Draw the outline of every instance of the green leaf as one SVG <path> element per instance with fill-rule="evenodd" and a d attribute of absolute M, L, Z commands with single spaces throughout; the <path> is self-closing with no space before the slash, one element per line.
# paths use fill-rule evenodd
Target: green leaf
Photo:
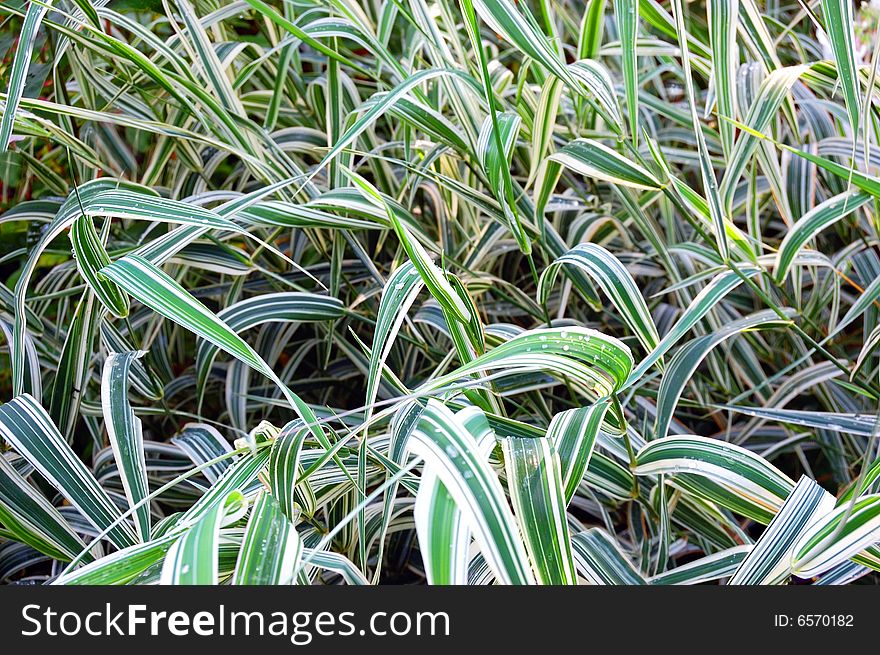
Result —
<path fill-rule="evenodd" d="M 590 139 L 575 139 L 550 156 L 550 160 L 558 163 L 582 175 L 602 180 L 609 183 L 638 189 L 653 190 L 661 189 L 663 185 L 649 172 L 598 141 Z"/>
<path fill-rule="evenodd" d="M 534 438 L 505 437 L 500 440 L 504 457 L 508 486 L 513 506 L 538 582 L 551 585 L 576 584 L 576 575 L 571 551 L 570 538 L 566 515 L 566 500 L 563 489 L 560 462 L 550 438 Z"/>
<path fill-rule="evenodd" d="M 144 452 L 142 426 L 141 420 L 136 416 L 128 400 L 129 374 L 132 362 L 146 354 L 141 351 L 131 351 L 123 353 L 112 353 L 105 359 L 101 385 L 101 404 L 105 419 L 108 435 L 125 493 L 130 506 L 136 506 L 147 497 L 149 490 L 148 478 Z M 149 504 L 141 504 L 135 511 L 136 527 L 141 541 L 146 541 L 150 536 L 151 521 Z"/>
<path fill-rule="evenodd" d="M 776 257 L 774 276 L 779 283 L 785 281 L 793 261 L 805 244 L 817 236 L 820 232 L 866 204 L 871 199 L 871 195 L 863 191 L 851 191 L 834 196 L 818 205 L 798 220 L 785 236 Z"/>
<path fill-rule="evenodd" d="M 237 491 L 233 491 L 217 502 L 194 522 L 170 547 L 163 562 L 160 583 L 166 585 L 216 585 L 219 581 L 219 559 L 220 531 L 222 526 L 231 524 L 243 516 L 247 509 L 247 503 L 243 495 Z"/>
<path fill-rule="evenodd" d="M 9 84 L 0 124 L 0 153 L 7 151 L 10 143 L 14 124 L 20 100 L 24 91 L 28 72 L 36 39 L 41 22 L 53 4 L 53 0 L 38 3 L 30 2 L 18 38 L 18 44 L 9 73 Z"/>
<path fill-rule="evenodd" d="M 635 281 L 619 259 L 600 245 L 589 243 L 583 243 L 576 246 L 557 259 L 543 272 L 538 285 L 538 301 L 542 304 L 546 303 L 551 289 L 559 270 L 566 266 L 573 266 L 587 273 L 609 298 L 623 319 L 649 352 L 657 346 L 660 339 L 651 315 Z"/>
<path fill-rule="evenodd" d="M 739 14 L 738 2 L 731 0 L 718 0 L 705 3 L 710 27 L 710 44 L 712 51 L 713 72 L 719 121 L 718 127 L 721 137 L 724 154 L 730 156 L 733 149 L 735 130 L 734 125 L 728 119 L 735 119 L 737 106 L 736 89 L 736 77 L 739 58 L 738 54 L 737 31 Z"/>
<path fill-rule="evenodd" d="M 301 511 L 310 516 L 315 512 L 316 502 L 311 485 L 307 479 L 301 481 L 303 470 L 301 462 L 302 448 L 310 432 L 297 422 L 293 422 L 284 427 L 272 445 L 268 468 L 269 485 L 275 502 L 288 520 L 294 520 Z"/>
<path fill-rule="evenodd" d="M 342 317 L 344 310 L 342 302 L 335 298 L 313 293 L 301 292 L 279 292 L 259 295 L 239 301 L 216 313 L 216 319 L 226 324 L 231 331 L 237 334 L 268 322 L 297 323 L 330 321 Z M 212 365 L 221 347 L 206 338 L 199 343 L 196 355 L 196 366 L 200 389 L 203 389 Z"/>
<path fill-rule="evenodd" d="M 827 571 L 880 540 L 880 493 L 860 497 L 851 502 L 844 503 L 814 523 L 810 527 L 798 540 L 793 549 L 792 570 L 798 577 L 809 578 Z"/>
<path fill-rule="evenodd" d="M 365 197 L 378 206 L 384 208 L 396 234 L 409 259 L 418 271 L 424 283 L 434 297 L 446 310 L 450 312 L 459 320 L 467 323 L 470 319 L 470 310 L 454 290 L 440 268 L 433 261 L 425 249 L 402 222 L 373 185 L 358 175 L 350 173 L 352 179 L 362 191 Z"/>
<path fill-rule="evenodd" d="M 595 443 L 607 411 L 611 403 L 610 398 L 604 398 L 591 405 L 561 412 L 554 416 L 547 430 L 547 438 L 551 440 L 560 459 L 561 474 L 566 506 L 570 503 L 590 465 Z"/>
<path fill-rule="evenodd" d="M 622 552 L 618 544 L 606 531 L 599 528 L 594 528 L 574 535 L 572 539 L 572 549 L 578 574 L 592 584 L 601 585 L 645 585 L 647 582 L 626 554 Z"/>
<path fill-rule="evenodd" d="M 414 518 L 427 579 L 430 585 L 467 584 L 470 558 L 471 530 L 456 502 L 433 468 L 425 467 L 422 472 L 414 507 Z M 479 459 L 485 462 L 496 445 L 495 433 L 489 426 L 483 413 L 477 407 L 467 407 L 456 414 L 456 418 L 464 428 L 476 440 Z M 418 408 L 418 414 L 412 414 L 410 431 L 416 427 L 418 418 L 425 409 L 420 405 L 413 402 L 413 409 Z"/>
<path fill-rule="evenodd" d="M 650 442 L 637 453 L 635 475 L 676 474 L 675 482 L 695 494 L 760 522 L 766 522 L 779 510 L 795 484 L 788 476 L 764 459 L 740 446 L 715 439 L 691 435 L 667 437 Z"/>
<path fill-rule="evenodd" d="M 635 146 L 638 142 L 639 130 L 638 91 L 639 87 L 637 53 L 637 44 L 639 16 L 637 0 L 614 0 L 614 11 L 620 40 L 622 68 L 626 101 L 629 117 L 630 136 Z"/>
<path fill-rule="evenodd" d="M 316 437 L 326 442 L 326 438 L 312 410 L 295 394 L 288 389 L 264 360 L 239 336 L 225 323 L 194 298 L 174 280 L 161 270 L 143 258 L 133 255 L 129 255 L 102 269 L 102 273 L 115 282 L 146 306 L 187 329 L 266 376 L 276 384 Z"/>
<path fill-rule="evenodd" d="M 739 566 L 728 583 L 736 585 L 779 584 L 785 582 L 790 575 L 792 550 L 798 537 L 814 522 L 833 508 L 835 499 L 812 480 L 806 477 L 802 477 L 776 515 L 764 531 L 752 550 Z"/>
<path fill-rule="evenodd" d="M 852 4 L 843 0 L 822 0 L 821 5 L 825 23 L 825 27 L 837 67 L 838 81 L 842 89 L 855 144 L 860 124 L 860 107 L 859 78 L 856 57 Z"/>
<path fill-rule="evenodd" d="M 431 469 L 450 494 L 499 582 L 506 584 L 529 584 L 535 581 L 518 526 L 496 475 L 479 455 L 479 446 L 473 437 L 451 411 L 435 400 L 430 399 L 407 443 L 407 449 L 413 454 L 422 458 L 426 469 Z"/>
<path fill-rule="evenodd" d="M 626 389 L 642 377 L 650 367 L 657 363 L 682 336 L 695 325 L 729 293 L 743 282 L 741 276 L 750 277 L 756 274 L 759 269 L 746 265 L 737 271 L 729 270 L 723 271 L 717 275 L 696 295 L 688 306 L 682 313 L 678 320 L 646 358 L 639 363 L 632 372 L 622 388 Z"/>
<path fill-rule="evenodd" d="M 689 381 L 700 364 L 713 348 L 735 335 L 748 331 L 786 325 L 773 310 L 763 310 L 723 326 L 710 334 L 697 337 L 680 348 L 670 360 L 661 380 L 657 396 L 657 410 L 653 434 L 658 438 L 667 436 L 668 430 L 673 418 L 675 409 Z"/>
<path fill-rule="evenodd" d="M 152 567 L 161 563 L 168 551 L 178 538 L 178 534 L 174 533 L 165 535 L 154 540 L 120 549 L 86 565 L 65 573 L 52 582 L 56 585 L 122 585 L 134 582 L 139 576 Z"/>
<path fill-rule="evenodd" d="M 99 275 L 99 270 L 110 263 L 110 259 L 91 219 L 82 214 L 74 220 L 70 230 L 70 239 L 78 270 L 97 297 L 110 313 L 118 317 L 124 317 L 128 315 L 129 309 L 128 296 L 117 287 L 114 283 Z"/>
<path fill-rule="evenodd" d="M 232 582 L 237 585 L 261 585 L 284 584 L 292 579 L 302 553 L 302 542 L 294 525 L 282 512 L 280 506 L 268 493 L 261 491 L 254 502 L 242 542 Z"/>
<path fill-rule="evenodd" d="M 135 544 L 137 539 L 131 525 L 126 522 L 117 522 L 121 513 L 95 478 L 73 451 L 52 422 L 48 414 L 31 396 L 26 394 L 16 397 L 0 407 L 0 435 L 24 457 L 100 532 L 115 524 L 107 536 L 117 547 L 122 548 Z"/>
<path fill-rule="evenodd" d="M 686 563 L 671 570 L 653 576 L 650 581 L 653 585 L 686 585 L 699 584 L 722 578 L 728 577 L 735 572 L 737 568 L 748 555 L 752 549 L 753 545 L 743 545 L 726 549 Z"/>
<path fill-rule="evenodd" d="M 447 374 L 425 382 L 417 391 L 439 390 L 452 383 L 471 374 L 495 370 L 500 375 L 511 375 L 529 372 L 545 371 L 580 387 L 585 392 L 598 398 L 610 396 L 621 387 L 627 378 L 632 367 L 632 356 L 626 345 L 616 339 L 587 328 L 571 327 L 567 328 L 546 328 L 526 331 L 497 346 L 483 355 Z"/>
<path fill-rule="evenodd" d="M 0 455 L 0 522 L 12 534 L 15 539 L 55 559 L 63 561 L 70 561 L 86 548 L 85 544 L 52 504 L 15 469 L 5 456 Z"/>

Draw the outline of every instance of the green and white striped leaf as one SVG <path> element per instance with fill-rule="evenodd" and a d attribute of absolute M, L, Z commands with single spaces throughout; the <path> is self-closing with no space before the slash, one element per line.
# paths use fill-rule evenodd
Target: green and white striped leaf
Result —
<path fill-rule="evenodd" d="M 508 0 L 476 0 L 471 3 L 477 13 L 496 33 L 501 35 L 523 53 L 540 63 L 549 71 L 564 81 L 573 89 L 577 89 L 578 85 L 572 79 L 565 66 L 557 49 L 547 36 L 541 32 L 534 17 L 526 5 Z"/>
<path fill-rule="evenodd" d="M 133 545 L 116 551 L 86 565 L 64 573 L 52 582 L 56 585 L 122 585 L 132 583 L 144 572 L 162 562 L 167 552 L 179 537 L 178 533 L 170 533 L 147 542 Z"/>
<path fill-rule="evenodd" d="M 53 0 L 48 0 L 44 2 L 30 2 L 18 38 L 18 44 L 9 73 L 9 83 L 0 123 L 0 153 L 7 151 L 11 140 L 13 128 L 19 105 L 25 86 L 37 35 L 41 22 L 53 4 Z"/>
<path fill-rule="evenodd" d="M 554 154 L 550 155 L 550 159 L 586 177 L 595 178 L 616 185 L 645 190 L 659 190 L 664 186 L 649 171 L 627 159 L 614 150 L 595 140 L 582 138 L 571 141 Z"/>
<path fill-rule="evenodd" d="M 187 423 L 178 434 L 171 438 L 171 442 L 183 451 L 186 456 L 197 466 L 208 464 L 202 469 L 202 473 L 213 485 L 234 460 L 230 458 L 214 461 L 232 453 L 233 449 L 227 440 L 212 426 L 202 423 Z"/>
<path fill-rule="evenodd" d="M 301 462 L 302 448 L 310 433 L 298 421 L 284 427 L 272 445 L 267 472 L 269 484 L 275 502 L 288 520 L 294 520 L 301 511 L 310 516 L 314 513 L 317 504 L 311 485 L 307 479 L 300 481 L 303 474 L 303 468 Z"/>
<path fill-rule="evenodd" d="M 132 362 L 146 354 L 141 351 L 130 351 L 123 353 L 114 353 L 108 356 L 104 364 L 101 387 L 101 404 L 110 443 L 129 505 L 133 507 L 146 498 L 149 493 L 149 488 L 146 464 L 144 456 L 142 422 L 136 415 L 128 400 L 129 374 Z M 150 536 L 151 521 L 149 504 L 142 504 L 135 511 L 135 524 L 141 541 L 146 541 Z"/>
<path fill-rule="evenodd" d="M 13 467 L 4 455 L 0 455 L 0 522 L 16 540 L 28 545 L 40 552 L 62 561 L 70 561 L 86 548 L 85 544 L 54 506 Z"/>
<path fill-rule="evenodd" d="M 637 336 L 648 352 L 656 348 L 660 339 L 655 325 L 642 295 L 633 277 L 621 262 L 611 253 L 600 245 L 589 243 L 582 243 L 571 249 L 545 269 L 540 279 L 538 289 L 538 302 L 545 304 L 560 269 L 569 266 L 573 266 L 587 273 L 609 298 L 622 318 Z"/>
<path fill-rule="evenodd" d="M 592 58 L 582 58 L 569 65 L 569 71 L 593 98 L 592 104 L 612 129 L 617 133 L 623 133 L 623 119 L 614 83 L 608 70 L 603 64 Z M 590 2 L 590 6 L 597 3 Z M 590 96 L 586 96 L 589 101 Z"/>
<path fill-rule="evenodd" d="M 343 305 L 338 299 L 314 293 L 300 292 L 280 292 L 256 296 L 242 300 L 227 307 L 216 314 L 216 319 L 226 324 L 231 331 L 237 334 L 267 322 L 277 322 L 292 323 L 330 321 L 342 317 L 344 310 Z M 221 348 L 211 341 L 206 339 L 199 343 L 196 357 L 199 386 L 203 389 L 210 369 L 218 352 Z"/>
<path fill-rule="evenodd" d="M 654 429 L 654 436 L 660 438 L 667 436 L 669 426 L 672 422 L 675 409 L 692 375 L 711 350 L 727 339 L 743 332 L 756 329 L 764 329 L 774 326 L 786 325 L 773 310 L 764 310 L 732 322 L 709 334 L 698 337 L 681 347 L 670 360 L 661 380 L 657 396 L 657 410 Z"/>
<path fill-rule="evenodd" d="M 651 584 L 658 585 L 688 585 L 699 584 L 731 576 L 754 547 L 750 544 L 726 549 L 687 563 L 665 572 L 653 576 L 650 580 Z"/>
<path fill-rule="evenodd" d="M 880 493 L 859 497 L 853 502 L 845 502 L 813 524 L 798 540 L 793 549 L 792 570 L 798 577 L 809 578 L 830 570 L 847 559 L 858 554 L 864 549 L 880 541 Z"/>
<path fill-rule="evenodd" d="M 758 272 L 758 268 L 749 266 L 736 271 L 730 270 L 721 272 L 717 275 L 696 295 L 688 306 L 682 313 L 679 319 L 646 358 L 635 367 L 623 387 L 624 390 L 643 376 L 651 366 L 658 362 L 669 349 L 689 330 L 720 302 L 725 296 L 742 283 L 744 277 L 751 277 Z"/>
<path fill-rule="evenodd" d="M 620 40 L 622 68 L 626 101 L 629 117 L 630 136 L 634 145 L 638 143 L 639 131 L 639 112 L 638 95 L 639 83 L 638 76 L 637 43 L 639 18 L 638 7 L 638 0 L 614 0 L 614 11 Z"/>
<path fill-rule="evenodd" d="M 450 410 L 435 400 L 430 398 L 407 442 L 407 449 L 413 454 L 423 459 L 425 468 L 431 469 L 452 497 L 499 582 L 506 584 L 529 584 L 535 581 L 518 526 L 496 475 L 480 456 L 478 443 Z"/>
<path fill-rule="evenodd" d="M 764 531 L 752 550 L 736 571 L 728 583 L 736 585 L 758 585 L 779 584 L 786 581 L 791 571 L 792 550 L 797 540 L 811 524 L 834 508 L 834 498 L 814 481 L 806 477 L 802 477 L 776 515 Z"/>
<path fill-rule="evenodd" d="M 727 222 L 729 218 L 724 211 L 717 181 L 706 143 L 702 125 L 698 115 L 691 69 L 691 62 L 687 36 L 688 32 L 684 21 L 683 0 L 673 0 L 672 6 L 679 46 L 681 53 L 682 69 L 689 106 L 693 132 L 695 137 L 703 187 L 715 235 L 718 251 L 723 261 L 728 259 L 730 252 L 727 237 Z"/>
<path fill-rule="evenodd" d="M 422 558 L 428 583 L 434 585 L 467 584 L 471 554 L 471 531 L 454 499 L 432 468 L 423 468 L 413 510 Z M 496 437 L 483 412 L 473 405 L 456 412 L 456 417 L 475 440 L 478 447 L 478 454 L 482 461 L 487 461 L 496 445 Z M 419 415 L 411 414 L 413 420 L 421 414 L 422 407 L 415 402 L 412 409 L 419 408 Z"/>
<path fill-rule="evenodd" d="M 513 506 L 533 567 L 537 581 L 542 584 L 555 585 L 576 585 L 576 575 L 572 556 L 560 462 L 550 438 L 533 438 L 505 437 L 500 440 L 504 457 L 509 492 Z"/>
<path fill-rule="evenodd" d="M 734 125 L 728 119 L 735 119 L 737 115 L 736 80 L 738 57 L 737 31 L 739 14 L 738 3 L 734 0 L 710 0 L 706 5 L 708 22 L 710 26 L 709 38 L 712 55 L 712 66 L 717 107 L 719 118 L 718 126 L 724 154 L 730 156 L 733 149 L 735 130 Z"/>
<path fill-rule="evenodd" d="M 572 549 L 578 574 L 592 585 L 644 585 L 648 583 L 626 554 L 622 552 L 616 541 L 602 528 L 594 528 L 574 535 L 572 539 Z"/>
<path fill-rule="evenodd" d="M 283 584 L 292 579 L 302 554 L 302 542 L 294 524 L 284 515 L 280 506 L 269 493 L 261 491 L 254 501 L 242 542 L 232 582 L 237 585 L 264 585 Z"/>
<path fill-rule="evenodd" d="M 239 336 L 226 324 L 194 298 L 173 279 L 150 262 L 135 255 L 129 255 L 102 269 L 102 273 L 111 279 L 146 306 L 187 329 L 266 376 L 276 384 L 316 437 L 326 442 L 326 438 L 311 409 L 295 394 L 288 389 L 264 360 Z"/>
<path fill-rule="evenodd" d="M 426 468 L 422 473 L 414 507 L 414 516 L 426 578 L 429 585 L 444 585 L 467 584 L 471 533 L 454 499 L 432 468 Z"/>
<path fill-rule="evenodd" d="M 785 281 L 792 264 L 797 255 L 804 246 L 820 232 L 866 204 L 871 199 L 871 195 L 863 191 L 848 191 L 833 197 L 818 205 L 798 220 L 785 236 L 776 257 L 774 276 L 779 282 Z"/>
<path fill-rule="evenodd" d="M 0 435 L 10 444 L 56 488 L 99 532 L 109 528 L 108 537 L 117 547 L 122 548 L 135 544 L 138 538 L 128 522 L 118 522 L 121 513 L 90 471 L 77 456 L 52 422 L 48 414 L 31 396 L 23 394 L 0 406 Z"/>
<path fill-rule="evenodd" d="M 579 386 L 598 398 L 610 396 L 619 389 L 627 378 L 632 367 L 632 356 L 627 346 L 616 339 L 587 328 L 578 327 L 534 329 L 519 334 L 452 372 L 425 383 L 416 391 L 421 392 L 440 389 L 471 374 L 496 370 L 498 375 L 511 375 L 529 372 L 546 371 Z"/>
<path fill-rule="evenodd" d="M 408 312 L 422 287 L 423 282 L 418 270 L 412 262 L 405 262 L 395 270 L 387 280 L 383 289 L 373 335 L 373 341 L 370 353 L 369 370 L 367 376 L 365 404 L 367 408 L 368 416 L 376 399 L 381 379 L 381 371 Z"/>
<path fill-rule="evenodd" d="M 350 171 L 349 175 L 362 191 L 365 197 L 377 206 L 385 208 L 388 217 L 397 236 L 409 259 L 418 271 L 424 283 L 436 300 L 459 320 L 466 323 L 470 320 L 470 310 L 452 287 L 441 269 L 435 264 L 426 250 L 399 218 L 376 188 L 371 183 Z"/>
<path fill-rule="evenodd" d="M 560 459 L 561 476 L 566 505 L 571 502 L 589 466 L 595 443 L 607 411 L 611 404 L 610 398 L 604 398 L 591 405 L 561 412 L 554 416 L 547 430 L 547 438 L 551 440 Z"/>
<path fill-rule="evenodd" d="M 859 76 L 856 61 L 856 51 L 854 33 L 853 8 L 852 3 L 842 0 L 821 0 L 824 25 L 832 50 L 837 68 L 838 83 L 842 89 L 853 135 L 854 144 L 859 130 L 861 108 L 859 86 Z"/>
<path fill-rule="evenodd" d="M 219 552 L 221 527 L 233 523 L 243 516 L 247 510 L 247 502 L 241 492 L 233 491 L 214 504 L 211 508 L 199 517 L 168 550 L 163 563 L 160 580 L 161 585 L 217 585 L 219 581 Z"/>
<path fill-rule="evenodd" d="M 201 497 L 179 516 L 175 524 L 177 526 L 188 526 L 196 524 L 201 518 L 214 509 L 235 491 L 243 494 L 252 489 L 259 476 L 266 468 L 269 458 L 269 449 L 263 448 L 254 453 L 249 453 L 240 457 L 233 465 L 229 466 L 223 474 Z"/>
<path fill-rule="evenodd" d="M 520 131 L 521 119 L 518 114 L 506 112 L 488 116 L 482 124 L 476 146 L 480 162 L 485 171 L 491 188 L 506 217 L 508 225 L 524 253 L 530 252 L 529 239 L 523 230 L 519 216 L 510 174 L 511 161 Z"/>
<path fill-rule="evenodd" d="M 667 437 L 650 442 L 637 453 L 635 475 L 675 474 L 676 484 L 699 496 L 761 522 L 768 522 L 781 507 L 795 485 L 794 481 L 777 468 L 759 456 L 740 446 L 715 439 L 691 435 Z"/>
<path fill-rule="evenodd" d="M 70 238 L 77 267 L 80 273 L 100 301 L 109 312 L 118 317 L 128 316 L 129 308 L 128 296 L 111 281 L 99 274 L 100 269 L 110 264 L 110 259 L 91 219 L 84 215 L 80 215 L 74 220 L 70 230 Z"/>

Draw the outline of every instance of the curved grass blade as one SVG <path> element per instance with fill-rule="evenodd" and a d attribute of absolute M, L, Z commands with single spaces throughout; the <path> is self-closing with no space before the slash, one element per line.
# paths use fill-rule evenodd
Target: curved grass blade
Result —
<path fill-rule="evenodd" d="M 649 172 L 598 141 L 582 138 L 571 141 L 557 152 L 549 156 L 550 159 L 584 176 L 595 178 L 617 185 L 646 190 L 660 190 L 663 185 Z"/>
<path fill-rule="evenodd" d="M 329 443 L 312 410 L 282 382 L 268 364 L 239 336 L 163 271 L 144 259 L 135 255 L 129 255 L 102 269 L 102 273 L 111 279 L 146 306 L 194 333 L 263 374 L 275 383 L 315 436 L 329 448 Z"/>
<path fill-rule="evenodd" d="M 292 579 L 302 553 L 302 542 L 294 525 L 282 512 L 278 503 L 267 493 L 262 490 L 254 501 L 242 542 L 232 582 L 237 585 L 278 585 Z"/>
<path fill-rule="evenodd" d="M 666 352 L 692 327 L 729 293 L 743 282 L 740 275 L 751 277 L 756 274 L 759 268 L 750 266 L 739 268 L 739 275 L 733 270 L 723 271 L 716 276 L 696 295 L 675 324 L 664 336 L 655 349 L 635 367 L 622 389 L 627 389 L 644 375 L 648 369 L 661 359 Z"/>
<path fill-rule="evenodd" d="M 536 438 L 506 437 L 500 440 L 507 474 L 508 487 L 512 503 L 538 583 L 552 585 L 576 585 L 576 576 L 566 515 L 566 500 L 564 496 L 559 458 L 554 449 L 552 439 Z"/>
<path fill-rule="evenodd" d="M 759 456 L 740 446 L 714 439 L 692 435 L 666 437 L 650 442 L 637 453 L 635 475 L 677 474 L 675 480 L 697 495 L 759 521 L 769 520 L 778 511 L 795 485 L 794 481 L 777 468 Z M 710 484 L 702 484 L 703 478 Z"/>
<path fill-rule="evenodd" d="M 309 322 L 332 321 L 344 315 L 344 308 L 342 302 L 335 298 L 308 292 L 281 292 L 260 295 L 245 299 L 227 307 L 216 314 L 216 318 L 227 325 L 230 330 L 237 334 L 267 322 Z M 218 352 L 221 348 L 213 342 L 207 339 L 199 342 L 196 357 L 196 365 L 199 388 L 203 390 L 210 369 Z"/>
<path fill-rule="evenodd" d="M 13 538 L 55 559 L 62 561 L 70 561 L 86 548 L 85 544 L 55 507 L 12 466 L 4 455 L 0 455 L 0 522 L 11 534 Z"/>
<path fill-rule="evenodd" d="M 267 472 L 268 481 L 275 502 L 283 514 L 290 520 L 294 520 L 301 511 L 310 516 L 314 513 L 317 504 L 314 493 L 308 479 L 300 481 L 303 476 L 303 470 L 301 462 L 302 448 L 310 432 L 297 422 L 285 426 L 272 445 Z"/>
<path fill-rule="evenodd" d="M 727 577 L 734 573 L 743 560 L 747 557 L 753 546 L 749 544 L 726 549 L 687 563 L 665 572 L 653 576 L 650 580 L 651 584 L 658 585 L 686 585 L 699 584 Z"/>
<path fill-rule="evenodd" d="M 159 584 L 168 585 L 217 585 L 219 581 L 219 563 L 220 529 L 224 524 L 228 525 L 242 517 L 247 509 L 247 503 L 240 491 L 233 491 L 217 502 L 193 524 L 171 545 L 164 560 Z"/>
<path fill-rule="evenodd" d="M 657 410 L 654 428 L 654 437 L 659 438 L 667 436 L 669 426 L 673 419 L 675 409 L 688 382 L 697 368 L 713 348 L 731 337 L 746 331 L 786 325 L 773 310 L 764 310 L 738 320 L 734 321 L 709 334 L 698 337 L 681 347 L 670 360 L 661 380 L 657 396 Z"/>
<path fill-rule="evenodd" d="M 728 583 L 734 585 L 770 585 L 784 583 L 791 573 L 791 554 L 798 537 L 814 522 L 834 508 L 834 498 L 812 480 L 804 476 L 800 480 L 773 519 L 764 531 L 752 550 L 736 571 Z"/>
<path fill-rule="evenodd" d="M 851 191 L 839 194 L 819 204 L 798 220 L 792 228 L 788 231 L 779 248 L 775 264 L 774 276 L 779 283 L 785 281 L 793 261 L 805 244 L 815 237 L 820 232 L 866 204 L 873 196 L 863 191 Z"/>
<path fill-rule="evenodd" d="M 162 562 L 168 551 L 179 537 L 179 533 L 170 533 L 147 542 L 120 549 L 84 566 L 65 573 L 54 580 L 53 585 L 124 585 L 133 582 L 146 571 Z"/>
<path fill-rule="evenodd" d="M 844 503 L 814 523 L 801 537 L 793 549 L 792 570 L 798 577 L 809 578 L 830 570 L 851 557 L 880 540 L 880 493 L 860 497 L 851 503 Z"/>
<path fill-rule="evenodd" d="M 854 145 L 857 139 L 860 123 L 860 113 L 861 107 L 859 87 L 859 76 L 855 56 L 856 51 L 855 47 L 852 4 L 843 0 L 821 0 L 822 10 L 825 21 L 825 27 L 837 67 L 837 77 L 842 90 L 850 122 Z"/>
<path fill-rule="evenodd" d="M 53 0 L 47 0 L 43 2 L 30 2 L 18 38 L 18 46 L 13 59 L 9 77 L 9 84 L 2 116 L 0 116 L 0 153 L 7 151 L 11 140 L 14 123 L 20 100 L 24 91 L 31 57 L 40 25 L 43 19 L 53 4 Z"/>
<path fill-rule="evenodd" d="M 566 506 L 570 503 L 590 465 L 595 443 L 607 411 L 611 403 L 611 398 L 604 398 L 589 406 L 563 411 L 554 416 L 547 430 L 547 438 L 551 440 L 560 459 L 561 475 Z"/>
<path fill-rule="evenodd" d="M 571 249 L 545 269 L 539 281 L 537 296 L 539 303 L 545 304 L 560 269 L 567 265 L 573 266 L 587 273 L 609 298 L 624 320 L 637 336 L 648 352 L 656 348 L 660 339 L 651 315 L 635 281 L 629 272 L 615 256 L 600 245 L 589 243 L 582 243 Z"/>
<path fill-rule="evenodd" d="M 623 553 L 615 540 L 602 528 L 593 528 L 575 535 L 572 539 L 572 548 L 578 574 L 592 584 L 601 585 L 646 585 L 647 581 L 632 563 L 628 556 Z"/>
<path fill-rule="evenodd" d="M 142 422 L 135 414 L 128 400 L 129 372 L 133 361 L 141 357 L 145 353 L 141 351 L 132 351 L 124 353 L 113 353 L 106 359 L 102 375 L 101 390 L 101 404 L 109 439 L 129 506 L 138 505 L 149 493 L 149 489 L 143 442 Z M 140 505 L 135 511 L 135 523 L 141 542 L 145 541 L 149 538 L 151 529 L 150 506 L 146 503 Z"/>
<path fill-rule="evenodd" d="M 116 285 L 99 274 L 100 269 L 109 264 L 110 259 L 91 219 L 82 214 L 74 220 L 70 230 L 70 238 L 73 251 L 78 270 L 96 296 L 111 314 L 121 318 L 127 316 L 129 311 L 128 296 Z"/>
<path fill-rule="evenodd" d="M 100 532 L 118 520 L 121 513 L 90 471 L 84 465 L 61 435 L 46 412 L 31 396 L 23 394 L 0 406 L 0 435 L 24 457 Z M 117 547 L 122 548 L 138 543 L 130 523 L 124 522 L 115 525 L 108 533 L 108 537 Z"/>
<path fill-rule="evenodd" d="M 431 398 L 427 404 L 407 442 L 407 450 L 424 460 L 424 466 L 433 470 L 453 498 L 479 545 L 482 552 L 499 582 L 506 584 L 529 584 L 535 581 L 518 526 L 496 475 L 479 456 L 479 446 L 474 438 L 448 408 Z"/>
<path fill-rule="evenodd" d="M 546 371 L 579 386 L 598 397 L 608 397 L 618 390 L 627 378 L 632 367 L 632 356 L 627 346 L 618 340 L 588 328 L 571 327 L 535 329 L 519 334 L 452 372 L 424 383 L 417 391 L 438 390 L 451 383 L 475 373 L 497 370 L 501 376 L 534 371 Z"/>
<path fill-rule="evenodd" d="M 634 146 L 638 144 L 639 130 L 638 101 L 639 97 L 638 92 L 639 85 L 638 76 L 637 46 L 638 26 L 638 0 L 614 0 L 614 9 L 620 41 L 622 66 L 626 102 L 629 118 L 630 135 Z"/>

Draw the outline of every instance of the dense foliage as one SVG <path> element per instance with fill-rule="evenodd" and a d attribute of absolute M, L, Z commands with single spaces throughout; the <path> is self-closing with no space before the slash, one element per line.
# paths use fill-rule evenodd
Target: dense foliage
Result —
<path fill-rule="evenodd" d="M 449 583 L 744 584 L 872 582 L 880 562 L 880 460 L 876 443 L 880 328 L 880 86 L 880 11 L 843 0 L 780 3 L 757 0 L 128 0 L 33 0 L 0 7 L 2 198 L 0 262 L 0 581 L 51 583 L 337 584 Z"/>

